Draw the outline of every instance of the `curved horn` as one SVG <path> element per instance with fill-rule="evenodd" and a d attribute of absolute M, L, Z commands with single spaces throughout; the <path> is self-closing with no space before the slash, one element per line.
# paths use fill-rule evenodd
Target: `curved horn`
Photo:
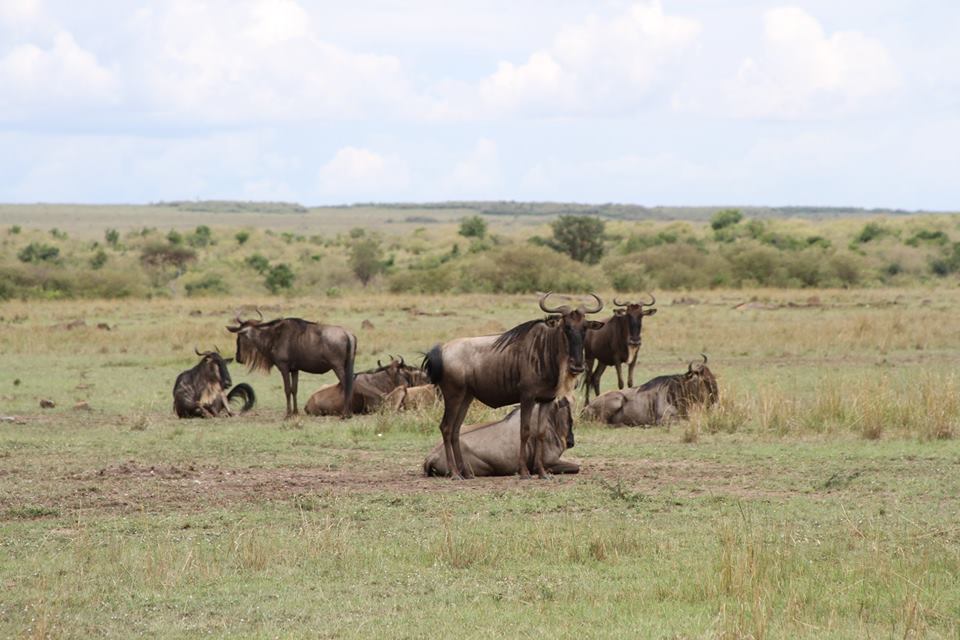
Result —
<path fill-rule="evenodd" d="M 654 306 L 656 303 L 656 299 L 653 295 L 653 294 L 648 292 L 648 294 L 651 298 L 651 302 L 647 303 L 645 303 L 641 302 L 640 305 L 643 306 Z"/>
<path fill-rule="evenodd" d="M 539 299 L 539 306 L 541 310 L 547 313 L 565 313 L 569 311 L 569 307 L 567 305 L 563 305 L 554 308 L 550 308 L 545 305 L 545 301 L 552 292 L 547 292 Z"/>
<path fill-rule="evenodd" d="M 707 364 L 708 359 L 706 355 L 703 353 L 701 353 L 701 354 L 703 361 L 702 366 Z"/>
<path fill-rule="evenodd" d="M 199 351 L 196 345 L 195 346 L 195 354 L 198 356 L 202 357 L 206 354 L 199 352 Z"/>
<path fill-rule="evenodd" d="M 613 302 L 614 306 L 619 307 L 625 307 L 629 305 L 630 303 L 629 301 L 625 302 L 620 302 L 618 297 L 614 297 Z"/>
<path fill-rule="evenodd" d="M 242 325 L 244 323 L 243 322 L 240 317 L 239 310 L 235 312 L 234 320 L 238 325 Z"/>
<path fill-rule="evenodd" d="M 405 365 L 404 359 L 402 355 L 401 355 L 399 360 L 401 368 L 402 367 L 406 366 Z"/>
<path fill-rule="evenodd" d="M 589 309 L 585 307 L 581 307 L 584 313 L 596 313 L 600 312 L 603 308 L 603 303 L 601 299 L 594 293 L 589 294 L 596 300 L 597 306 L 593 309 Z"/>
<path fill-rule="evenodd" d="M 687 373 L 690 374 L 694 373 L 693 372 L 693 361 L 690 361 L 688 364 L 688 369 Z"/>
<path fill-rule="evenodd" d="M 379 360 L 378 358 L 377 363 L 378 368 L 382 368 L 384 366 L 381 363 L 380 358 Z"/>
<path fill-rule="evenodd" d="M 259 317 L 260 322 L 261 321 L 265 318 L 264 317 L 258 306 L 255 309 L 255 310 Z"/>

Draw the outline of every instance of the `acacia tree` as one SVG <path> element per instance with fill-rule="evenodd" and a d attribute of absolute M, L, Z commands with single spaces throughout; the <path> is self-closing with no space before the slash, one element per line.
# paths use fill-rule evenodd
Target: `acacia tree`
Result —
<path fill-rule="evenodd" d="M 560 217 L 552 223 L 553 238 L 546 243 L 553 249 L 567 254 L 574 260 L 591 264 L 595 263 L 603 256 L 603 238 L 605 227 L 604 221 L 592 216 L 572 216 L 566 215 Z"/>
<path fill-rule="evenodd" d="M 373 277 L 384 271 L 386 266 L 383 260 L 383 255 L 379 240 L 371 237 L 363 237 L 356 240 L 352 245 L 350 251 L 350 266 L 356 276 L 365 288 Z"/>

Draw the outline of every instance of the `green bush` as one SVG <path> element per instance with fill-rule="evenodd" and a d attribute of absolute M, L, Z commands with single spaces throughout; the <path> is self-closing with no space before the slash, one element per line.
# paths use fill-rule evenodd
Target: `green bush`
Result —
<path fill-rule="evenodd" d="M 199 279 L 188 282 L 184 285 L 187 295 L 191 297 L 209 295 L 226 294 L 230 292 L 229 288 L 223 280 L 221 276 L 214 274 L 207 274 Z"/>
<path fill-rule="evenodd" d="M 245 259 L 245 264 L 256 271 L 260 274 L 264 274 L 268 270 L 270 265 L 268 259 L 259 253 L 250 256 Z"/>
<path fill-rule="evenodd" d="M 295 277 L 291 268 L 287 264 L 281 263 L 271 267 L 266 275 L 264 283 L 267 288 L 274 294 L 278 293 L 282 290 L 292 288 Z"/>
<path fill-rule="evenodd" d="M 187 237 L 188 244 L 193 247 L 199 248 L 208 246 L 213 244 L 212 233 L 210 228 L 205 225 L 199 225 L 191 235 Z"/>
<path fill-rule="evenodd" d="M 181 233 L 176 230 L 171 230 L 166 237 L 168 242 L 172 245 L 177 246 L 183 244 L 183 237 Z"/>
<path fill-rule="evenodd" d="M 856 243 L 863 244 L 871 242 L 889 234 L 889 231 L 881 225 L 875 222 L 870 222 L 865 225 L 855 239 Z"/>
<path fill-rule="evenodd" d="M 387 284 L 389 290 L 394 293 L 416 293 L 437 294 L 452 291 L 456 286 L 456 272 L 448 267 L 434 267 L 427 269 L 409 269 L 395 272 L 388 277 Z"/>
<path fill-rule="evenodd" d="M 477 238 L 481 239 L 485 236 L 487 229 L 487 223 L 479 216 L 471 216 L 465 218 L 461 221 L 458 233 L 462 236 L 469 238 Z"/>
<path fill-rule="evenodd" d="M 22 249 L 17 255 L 19 260 L 26 263 L 54 262 L 58 259 L 60 251 L 57 247 L 37 242 L 32 242 Z"/>
<path fill-rule="evenodd" d="M 468 292 L 525 293 L 540 291 L 588 292 L 596 288 L 602 288 L 602 282 L 595 272 L 570 258 L 545 247 L 540 247 L 527 244 L 517 244 L 496 249 L 464 259 L 458 289 Z"/>
<path fill-rule="evenodd" d="M 108 259 L 108 255 L 103 249 L 99 249 L 90 259 L 90 266 L 95 270 L 101 269 L 106 263 Z"/>
<path fill-rule="evenodd" d="M 191 248 L 153 241 L 147 244 L 141 249 L 141 263 L 150 267 L 174 267 L 180 270 L 184 269 L 186 264 L 196 260 L 196 253 Z"/>
<path fill-rule="evenodd" d="M 944 232 L 940 230 L 933 231 L 922 229 L 914 233 L 905 243 L 910 246 L 917 247 L 922 242 L 927 242 L 935 244 L 944 245 L 949 241 L 949 236 Z"/>
<path fill-rule="evenodd" d="M 241 230 L 235 234 L 235 238 L 238 244 L 242 246 L 248 241 L 250 237 L 250 233 L 245 230 Z"/>
<path fill-rule="evenodd" d="M 19 225 L 12 225 L 8 230 L 8 234 L 12 235 L 16 235 L 21 233 L 21 226 Z"/>
<path fill-rule="evenodd" d="M 372 238 L 363 238 L 357 240 L 351 245 L 349 262 L 352 270 L 363 286 L 367 285 L 374 276 L 385 271 L 387 266 L 383 260 L 383 255 L 379 240 Z"/>
<path fill-rule="evenodd" d="M 602 265 L 603 270 L 612 286 L 618 292 L 630 292 L 650 289 L 651 279 L 646 266 L 633 255 L 605 259 Z"/>
<path fill-rule="evenodd" d="M 603 236 L 605 228 L 605 222 L 597 217 L 587 216 L 573 216 L 565 215 L 552 222 L 553 238 L 546 243 L 555 250 L 566 254 L 576 261 L 591 264 L 595 263 L 603 256 Z"/>
<path fill-rule="evenodd" d="M 119 244 L 120 236 L 119 232 L 115 229 L 111 228 L 105 231 L 104 238 L 108 245 L 114 248 L 117 248 Z"/>
<path fill-rule="evenodd" d="M 716 231 L 738 224 L 743 218 L 742 214 L 739 210 L 733 209 L 720 210 L 712 216 L 710 222 L 711 228 Z"/>

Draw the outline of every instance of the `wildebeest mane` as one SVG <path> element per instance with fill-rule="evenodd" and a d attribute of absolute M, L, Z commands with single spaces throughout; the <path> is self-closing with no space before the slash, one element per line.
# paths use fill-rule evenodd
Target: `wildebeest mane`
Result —
<path fill-rule="evenodd" d="M 500 335 L 495 341 L 493 345 L 494 349 L 499 350 L 505 349 L 515 343 L 522 341 L 531 330 L 537 325 L 545 322 L 545 319 L 535 319 L 520 324 Z"/>

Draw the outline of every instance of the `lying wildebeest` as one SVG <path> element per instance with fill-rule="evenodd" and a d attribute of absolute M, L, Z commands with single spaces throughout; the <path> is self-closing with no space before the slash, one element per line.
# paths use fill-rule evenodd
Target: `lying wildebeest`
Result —
<path fill-rule="evenodd" d="M 224 359 L 218 351 L 199 352 L 195 347 L 195 353 L 202 358 L 196 366 L 179 374 L 176 379 L 173 392 L 175 414 L 181 418 L 208 418 L 217 416 L 224 412 L 231 416 L 234 415 L 230 407 L 230 401 L 238 397 L 243 399 L 242 413 L 248 410 L 255 405 L 255 395 L 253 389 L 245 383 L 238 384 L 227 392 L 233 384 L 226 365 L 233 359 Z"/>
<path fill-rule="evenodd" d="M 653 294 L 649 303 L 639 302 L 621 302 L 615 297 L 614 304 L 617 308 L 601 329 L 587 331 L 584 349 L 584 355 L 586 363 L 585 403 L 589 402 L 591 387 L 595 395 L 599 395 L 600 381 L 607 366 L 614 366 L 617 374 L 618 388 L 623 390 L 624 384 L 621 367 L 624 362 L 628 364 L 627 386 L 632 388 L 634 370 L 642 339 L 642 327 L 643 317 L 656 314 L 657 308 L 643 309 L 657 304 Z M 597 360 L 596 369 L 593 361 Z"/>
<path fill-rule="evenodd" d="M 439 389 L 436 385 L 430 384 L 423 384 L 421 385 L 405 387 L 402 390 L 402 396 L 399 409 L 404 410 L 420 410 L 428 408 L 438 404 L 441 400 Z"/>
<path fill-rule="evenodd" d="M 686 373 L 656 377 L 637 388 L 609 391 L 596 397 L 584 410 L 584 417 L 622 426 L 659 425 L 675 418 L 687 418 L 690 407 L 697 404 L 713 405 L 720 399 L 715 377 L 707 366 L 707 357 L 703 355 L 703 363 L 690 363 Z"/>
<path fill-rule="evenodd" d="M 316 323 L 297 318 L 284 318 L 263 322 L 258 310 L 260 320 L 240 320 L 239 316 L 234 318 L 238 326 L 227 326 L 228 331 L 237 334 L 236 359 L 237 363 L 247 365 L 249 369 L 267 372 L 275 365 L 280 372 L 283 380 L 288 416 L 298 414 L 297 395 L 299 371 L 320 374 L 333 370 L 343 387 L 342 417 L 348 417 L 351 413 L 353 389 L 353 369 L 357 341 L 354 335 L 342 327 Z"/>
<path fill-rule="evenodd" d="M 377 361 L 377 368 L 357 373 L 354 378 L 352 405 L 352 413 L 368 413 L 375 410 L 384 403 L 384 398 L 394 390 L 405 386 L 409 376 L 408 371 L 416 371 L 416 369 L 405 364 L 402 357 L 398 360 L 391 357 L 391 361 L 384 365 Z M 313 415 L 330 415 L 342 413 L 343 403 L 343 396 L 341 383 L 325 385 L 312 394 L 304 408 L 305 413 Z"/>
<path fill-rule="evenodd" d="M 474 398 L 491 407 L 499 407 L 520 402 L 520 442 L 516 452 L 520 477 L 529 477 L 526 453 L 533 410 L 536 404 L 568 396 L 576 379 L 583 371 L 583 339 L 588 328 L 599 329 L 603 323 L 586 319 L 586 314 L 602 311 L 603 303 L 595 294 L 596 306 L 592 308 L 562 306 L 551 309 L 545 305 L 549 292 L 540 297 L 539 306 L 549 317 L 525 322 L 500 335 L 461 338 L 433 347 L 422 363 L 432 382 L 440 387 L 444 402 L 444 414 L 440 425 L 448 469 L 454 478 L 474 477 L 463 461 L 460 444 L 460 429 L 467 411 Z M 534 466 L 540 478 L 547 475 L 543 460 L 544 431 L 534 423 Z"/>
<path fill-rule="evenodd" d="M 461 444 L 465 466 L 476 476 L 504 476 L 518 473 L 516 447 L 520 432 L 520 410 L 518 406 L 500 421 L 464 426 L 461 433 Z M 543 447 L 543 464 L 550 473 L 579 473 L 579 464 L 559 460 L 565 450 L 574 447 L 573 421 L 570 400 L 563 398 L 552 402 L 536 404 L 531 419 L 545 424 L 546 435 Z M 423 464 L 423 470 L 426 476 L 448 475 L 449 471 L 446 461 L 443 442 L 439 442 L 428 455 Z M 530 466 L 535 465 L 532 447 L 527 446 L 525 459 Z"/>

